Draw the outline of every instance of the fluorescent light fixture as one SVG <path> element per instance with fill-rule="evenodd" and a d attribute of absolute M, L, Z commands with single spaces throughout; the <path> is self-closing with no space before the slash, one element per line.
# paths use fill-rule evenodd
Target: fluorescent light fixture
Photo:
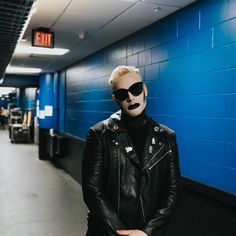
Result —
<path fill-rule="evenodd" d="M 20 46 L 16 46 L 15 53 L 33 54 L 37 54 L 50 55 L 63 55 L 69 51 L 69 49 L 59 48 L 46 48 L 38 47 L 26 46 L 22 46 L 18 45 Z"/>
<path fill-rule="evenodd" d="M 6 73 L 11 74 L 33 74 L 40 73 L 42 70 L 39 68 L 34 68 L 18 67 L 14 67 L 8 66 L 6 70 Z"/>

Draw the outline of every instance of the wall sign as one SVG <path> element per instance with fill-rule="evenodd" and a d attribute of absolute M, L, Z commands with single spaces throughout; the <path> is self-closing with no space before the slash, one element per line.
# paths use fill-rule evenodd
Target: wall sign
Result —
<path fill-rule="evenodd" d="M 49 32 L 48 30 L 47 30 L 36 29 L 32 30 L 32 46 L 43 47 L 50 48 L 54 48 L 54 34 L 53 32 Z"/>

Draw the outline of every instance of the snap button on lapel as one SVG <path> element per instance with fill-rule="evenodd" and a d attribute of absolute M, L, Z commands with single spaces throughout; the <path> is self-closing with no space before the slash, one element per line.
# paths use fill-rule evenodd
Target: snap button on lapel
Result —
<path fill-rule="evenodd" d="M 153 151 L 153 146 L 149 146 L 149 153 L 151 154 Z"/>
<path fill-rule="evenodd" d="M 126 152 L 128 153 L 132 151 L 134 149 L 131 147 L 125 147 Z"/>
<path fill-rule="evenodd" d="M 159 127 L 155 126 L 154 129 L 155 132 L 158 132 L 159 131 Z"/>
<path fill-rule="evenodd" d="M 114 131 L 118 130 L 119 127 L 116 125 L 114 125 L 113 128 Z"/>
<path fill-rule="evenodd" d="M 157 143 L 159 144 L 160 147 L 162 144 L 162 142 Z"/>
<path fill-rule="evenodd" d="M 118 142 L 114 140 L 111 141 L 116 145 L 118 145 Z"/>

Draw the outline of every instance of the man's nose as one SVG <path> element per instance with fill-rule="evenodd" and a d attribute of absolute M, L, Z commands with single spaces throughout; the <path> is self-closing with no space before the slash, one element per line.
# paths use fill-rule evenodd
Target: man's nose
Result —
<path fill-rule="evenodd" d="M 135 97 L 136 96 L 132 95 L 133 94 L 128 91 L 128 99 L 127 100 L 129 101 L 133 101 Z"/>

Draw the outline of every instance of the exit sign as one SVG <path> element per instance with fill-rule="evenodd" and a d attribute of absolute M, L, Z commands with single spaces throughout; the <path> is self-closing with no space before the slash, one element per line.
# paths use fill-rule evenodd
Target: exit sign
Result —
<path fill-rule="evenodd" d="M 50 48 L 54 48 L 54 33 L 52 32 L 47 31 L 43 30 L 34 30 L 36 29 L 32 30 L 32 46 L 43 47 Z"/>

